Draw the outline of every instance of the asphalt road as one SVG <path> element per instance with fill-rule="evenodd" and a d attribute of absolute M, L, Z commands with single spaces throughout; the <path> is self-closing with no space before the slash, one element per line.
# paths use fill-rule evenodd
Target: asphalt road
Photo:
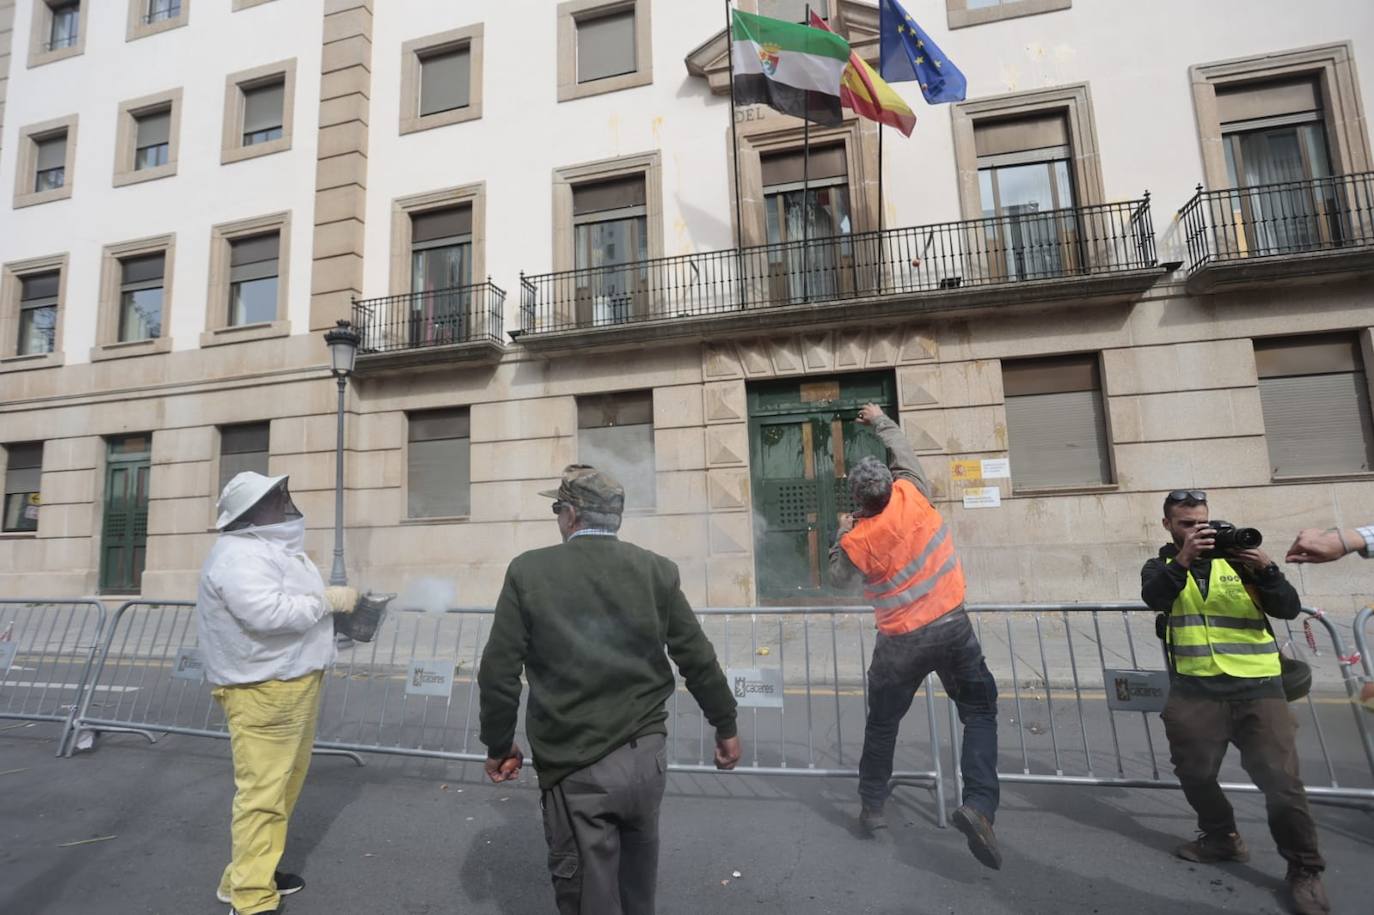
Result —
<path fill-rule="evenodd" d="M 1169 849 L 1192 833 L 1193 817 L 1177 792 L 1007 784 L 997 828 L 1007 857 L 1002 872 L 987 871 L 972 859 L 956 831 L 936 829 L 933 796 L 921 788 L 899 789 L 890 811 L 893 829 L 878 841 L 862 839 L 854 833 L 854 782 L 849 779 L 674 774 L 664 803 L 659 912 L 840 913 L 1280 913 L 1283 866 L 1266 834 L 1260 797 L 1236 796 L 1240 827 L 1253 849 L 1251 864 L 1207 867 L 1174 860 Z M 228 850 L 227 816 L 233 788 L 224 741 L 170 735 L 151 746 L 134 735 L 105 735 L 96 751 L 67 760 L 54 760 L 56 725 L 0 724 L 0 912 L 21 915 L 224 912 L 211 894 Z M 296 816 L 284 865 L 304 874 L 310 886 L 288 904 L 290 914 L 383 912 L 523 915 L 552 911 L 536 791 L 529 776 L 513 787 L 482 783 L 476 765 L 369 755 L 363 769 L 341 758 L 317 758 Z M 1324 805 L 1316 807 L 1335 912 L 1368 912 L 1374 812 Z M 1004 739 L 1003 769 L 1019 769 L 1008 755 Z"/>

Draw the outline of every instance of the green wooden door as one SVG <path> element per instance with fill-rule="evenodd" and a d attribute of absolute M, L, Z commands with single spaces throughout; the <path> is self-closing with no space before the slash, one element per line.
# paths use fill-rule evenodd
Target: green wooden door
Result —
<path fill-rule="evenodd" d="M 890 373 L 822 379 L 810 378 L 752 386 L 749 393 L 752 485 L 754 502 L 756 576 L 759 600 L 764 603 L 821 603 L 857 600 L 856 594 L 833 587 L 827 578 L 828 550 L 834 540 L 840 515 L 852 510 L 846 469 L 869 454 L 884 460 L 885 452 L 880 440 L 868 428 L 855 423 L 859 407 L 872 400 L 893 416 L 894 384 Z"/>
<path fill-rule="evenodd" d="M 100 585 L 102 593 L 138 593 L 141 589 L 141 579 L 146 559 L 147 523 L 150 470 L 150 457 L 147 437 L 129 437 L 108 442 L 101 547 Z"/>

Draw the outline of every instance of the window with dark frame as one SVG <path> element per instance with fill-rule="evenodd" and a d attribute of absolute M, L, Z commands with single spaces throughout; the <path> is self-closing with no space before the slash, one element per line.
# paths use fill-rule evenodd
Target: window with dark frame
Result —
<path fill-rule="evenodd" d="M 20 307 L 16 353 L 21 356 L 51 353 L 55 348 L 60 282 L 60 271 L 51 271 L 20 276 Z"/>
<path fill-rule="evenodd" d="M 646 178 L 643 172 L 609 179 L 573 185 L 574 266 L 577 271 L 578 320 L 580 324 L 611 324 L 623 322 L 642 309 L 635 304 L 647 293 L 647 272 L 640 264 L 648 258 Z"/>
<path fill-rule="evenodd" d="M 656 477 L 652 390 L 643 390 L 582 396 L 577 398 L 578 422 L 578 461 L 602 469 L 619 481 L 625 488 L 625 510 L 653 509 L 656 505 Z"/>
<path fill-rule="evenodd" d="M 62 188 L 65 184 L 65 169 L 67 150 L 67 133 L 65 130 L 57 134 L 33 141 L 36 146 L 34 192 L 41 192 Z"/>
<path fill-rule="evenodd" d="M 268 475 L 270 452 L 270 421 L 220 426 L 219 480 L 216 494 L 220 493 L 233 477 L 242 472 L 253 472 Z"/>
<path fill-rule="evenodd" d="M 803 24 L 808 22 L 807 7 L 821 18 L 826 20 L 830 17 L 828 0 L 802 0 L 758 0 L 758 13 L 762 16 Z"/>
<path fill-rule="evenodd" d="M 1076 261 L 1076 219 L 1071 211 L 1076 205 L 1072 164 L 1072 148 L 1067 116 L 1061 111 L 1004 119 L 975 121 L 974 137 L 985 238 L 991 261 L 1010 278 L 1023 279 L 1060 275 Z"/>
<path fill-rule="evenodd" d="M 426 50 L 418 55 L 420 64 L 419 115 L 423 117 L 467 107 L 471 104 L 471 53 L 469 44 Z"/>
<path fill-rule="evenodd" d="M 49 5 L 51 12 L 51 21 L 47 50 L 51 51 L 75 47 L 79 39 L 80 2 L 63 2 Z"/>
<path fill-rule="evenodd" d="M 165 251 L 151 254 L 131 256 L 119 259 L 120 288 L 119 342 L 153 339 L 161 336 L 163 317 L 165 261 Z"/>
<path fill-rule="evenodd" d="M 240 88 L 243 95 L 243 111 L 242 140 L 245 147 L 273 141 L 283 137 L 285 79 L 279 75 L 271 80 Z"/>
<path fill-rule="evenodd" d="M 408 431 L 407 462 L 407 517 L 412 519 L 464 517 L 470 513 L 470 424 L 468 407 L 411 412 L 407 416 Z"/>
<path fill-rule="evenodd" d="M 1014 490 L 1100 486 L 1114 483 L 1098 354 L 1091 353 L 1002 361 L 1009 454 Z"/>
<path fill-rule="evenodd" d="M 1245 227 L 1247 250 L 1256 254 L 1315 247 L 1341 239 L 1340 226 L 1331 219 L 1343 210 L 1334 187 L 1319 182 L 1332 174 L 1319 76 L 1312 76 L 1217 86 L 1216 102 L 1230 187 L 1248 190 L 1233 197 L 1228 218 Z"/>
<path fill-rule="evenodd" d="M 636 26 L 634 5 L 604 11 L 598 10 L 575 18 L 577 56 L 576 61 L 577 83 L 587 83 L 635 72 L 637 68 L 635 36 Z"/>
<path fill-rule="evenodd" d="M 148 0 L 147 11 L 143 20 L 148 24 L 171 20 L 177 18 L 181 12 L 181 0 Z"/>
<path fill-rule="evenodd" d="M 169 160 L 169 149 L 171 114 L 170 106 L 134 115 L 135 125 L 135 146 L 134 167 L 135 171 L 153 168 L 166 164 Z"/>
<path fill-rule="evenodd" d="M 40 500 L 43 446 L 43 442 L 5 444 L 5 471 L 3 517 L 3 533 L 25 532 L 37 531 Z"/>
<path fill-rule="evenodd" d="M 1374 467 L 1374 423 L 1371 419 L 1369 383 L 1357 333 L 1341 333 L 1253 340 L 1266 441 L 1274 477 L 1306 477 L 1370 472 Z"/>
<path fill-rule="evenodd" d="M 230 239 L 230 274 L 228 310 L 228 326 L 239 326 L 276 321 L 278 314 L 278 291 L 280 232 L 275 231 L 256 235 Z"/>
<path fill-rule="evenodd" d="M 840 143 L 811 148 L 808 156 L 802 148 L 767 153 L 760 156 L 771 284 L 770 299 L 775 302 L 800 301 L 807 297 L 832 296 L 843 290 L 853 290 L 853 244 L 845 238 L 853 231 L 845 145 Z"/>
<path fill-rule="evenodd" d="M 411 288 L 410 337 L 411 345 L 440 345 L 465 341 L 472 294 L 472 208 L 469 203 L 458 206 L 417 212 L 411 214 Z"/>

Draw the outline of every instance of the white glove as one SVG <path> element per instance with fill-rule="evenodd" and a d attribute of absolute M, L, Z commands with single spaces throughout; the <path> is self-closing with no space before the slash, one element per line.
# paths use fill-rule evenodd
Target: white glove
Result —
<path fill-rule="evenodd" d="M 358 591 L 352 587 L 344 586 L 330 586 L 325 589 L 324 594 L 325 599 L 334 613 L 351 613 L 355 607 L 359 597 Z"/>

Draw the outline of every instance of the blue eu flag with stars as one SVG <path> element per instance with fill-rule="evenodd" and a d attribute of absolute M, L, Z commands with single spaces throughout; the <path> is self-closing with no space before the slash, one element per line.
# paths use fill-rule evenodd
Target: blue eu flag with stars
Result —
<path fill-rule="evenodd" d="M 967 82 L 964 75 L 896 0 L 880 0 L 880 74 L 887 82 L 918 81 L 925 101 L 931 104 L 961 101 L 966 97 Z"/>

